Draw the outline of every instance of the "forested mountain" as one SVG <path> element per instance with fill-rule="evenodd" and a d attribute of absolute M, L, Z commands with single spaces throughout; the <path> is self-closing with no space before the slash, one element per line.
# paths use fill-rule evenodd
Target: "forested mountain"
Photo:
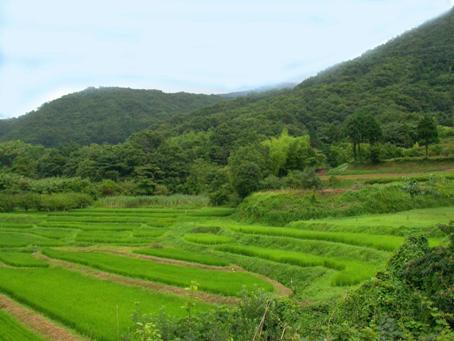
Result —
<path fill-rule="evenodd" d="M 193 111 L 219 102 L 222 98 L 214 95 L 200 95 L 181 92 L 181 93 L 168 94 L 157 90 L 138 90 L 126 88 L 90 88 L 83 91 L 67 95 L 43 105 L 37 110 L 15 119 L 0 120 L 0 140 L 20 139 L 27 142 L 49 146 L 56 146 L 71 143 L 83 145 L 94 143 L 106 143 L 115 144 L 123 141 L 134 132 L 154 126 L 155 127 L 176 114 L 185 114 Z"/>
<path fill-rule="evenodd" d="M 382 124 L 386 139 L 399 145 L 411 145 L 411 130 L 422 113 L 434 114 L 440 123 L 451 125 L 454 108 L 454 9 L 446 14 L 404 34 L 356 59 L 343 63 L 325 71 L 303 82 L 294 89 L 258 98 L 241 98 L 228 103 L 221 103 L 193 114 L 178 128 L 178 133 L 189 130 L 205 130 L 212 127 L 226 145 L 234 148 L 234 145 L 259 137 L 276 134 L 285 126 L 294 134 L 308 129 L 315 143 L 319 145 L 335 142 L 341 138 L 342 123 L 348 115 L 360 112 L 374 115 Z"/>
<path fill-rule="evenodd" d="M 117 143 L 123 141 L 134 132 L 151 127 L 156 129 L 163 122 L 171 123 L 166 131 L 171 135 L 192 131 L 205 131 L 211 129 L 214 135 L 214 148 L 223 148 L 226 156 L 231 150 L 245 142 L 279 134 L 285 126 L 292 135 L 309 131 L 315 145 L 337 142 L 341 137 L 342 122 L 352 113 L 361 112 L 374 115 L 384 124 L 385 138 L 399 145 L 411 145 L 411 128 L 422 113 L 435 114 L 441 123 L 451 125 L 454 108 L 454 9 L 446 14 L 402 35 L 354 60 L 333 67 L 303 82 L 293 89 L 257 94 L 226 101 L 224 96 L 195 95 L 186 93 L 168 94 L 154 90 L 138 90 L 114 88 L 90 89 L 63 97 L 44 105 L 36 111 L 16 119 L 0 121 L 0 140 L 19 139 L 32 143 L 55 146 L 70 142 L 81 144 L 100 143 Z M 177 113 L 190 115 L 173 115 Z"/>

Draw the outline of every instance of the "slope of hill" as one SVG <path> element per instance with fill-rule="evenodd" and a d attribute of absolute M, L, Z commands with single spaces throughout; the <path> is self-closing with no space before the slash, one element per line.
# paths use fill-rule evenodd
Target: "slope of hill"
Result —
<path fill-rule="evenodd" d="M 183 93 L 168 94 L 157 90 L 138 90 L 126 88 L 90 88 L 83 91 L 64 96 L 58 99 L 43 105 L 37 110 L 18 118 L 0 121 L 0 140 L 20 139 L 27 142 L 51 146 L 61 145 L 67 143 L 77 143 L 82 145 L 93 143 L 119 143 L 136 131 L 158 125 L 176 114 L 184 114 L 216 103 L 222 99 L 220 96 Z"/>
<path fill-rule="evenodd" d="M 280 93 L 252 99 L 237 99 L 225 105 L 219 104 L 210 108 L 205 108 L 194 114 L 179 127 L 178 132 L 190 130 L 204 130 L 211 127 L 222 130 L 225 136 L 242 134 L 242 140 L 249 141 L 257 136 L 276 134 L 286 125 L 290 133 L 298 133 L 302 130 L 308 129 L 314 139 L 320 143 L 331 143 L 339 138 L 341 124 L 348 115 L 360 111 L 374 114 L 382 122 L 385 133 L 392 130 L 398 131 L 397 136 L 405 136 L 402 130 L 411 125 L 424 113 L 434 113 L 442 124 L 451 125 L 454 111 L 454 9 L 444 15 L 402 35 L 354 60 L 343 63 L 325 71 L 301 83 L 294 90 L 286 90 Z M 236 138 L 232 137 L 231 145 L 235 144 Z"/>
<path fill-rule="evenodd" d="M 278 134 L 285 126 L 292 135 L 309 131 L 313 142 L 320 145 L 336 142 L 341 136 L 342 123 L 348 115 L 357 112 L 373 113 L 381 122 L 387 138 L 398 145 L 405 143 L 399 140 L 411 135 L 410 129 L 422 113 L 434 113 L 442 124 L 452 125 L 454 110 L 454 9 L 444 15 L 402 35 L 354 60 L 343 63 L 325 71 L 303 82 L 294 88 L 242 97 L 225 101 L 226 97 L 184 94 L 167 94 L 157 91 L 106 88 L 73 94 L 44 105 L 37 111 L 14 120 L 0 122 L 0 140 L 19 138 L 29 142 L 53 146 L 68 142 L 76 142 L 81 144 L 98 143 L 116 143 L 125 139 L 135 131 L 148 128 L 164 130 L 160 123 L 166 122 L 170 123 L 166 129 L 168 135 L 177 135 L 191 131 L 213 131 L 211 142 L 214 149 L 222 149 L 225 160 L 230 151 L 241 145 Z M 175 113 L 190 113 L 191 115 L 168 115 Z M 8 130 L 3 126 L 9 124 Z"/>

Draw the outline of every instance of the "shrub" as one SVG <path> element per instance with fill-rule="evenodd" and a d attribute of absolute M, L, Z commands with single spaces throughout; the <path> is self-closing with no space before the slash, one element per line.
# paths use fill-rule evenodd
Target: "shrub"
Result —
<path fill-rule="evenodd" d="M 8 212 L 16 210 L 27 210 L 50 211 L 55 211 L 75 209 L 87 207 L 92 204 L 92 199 L 89 195 L 80 193 L 68 193 L 46 194 L 24 193 L 26 194 L 0 194 L 0 212 Z"/>

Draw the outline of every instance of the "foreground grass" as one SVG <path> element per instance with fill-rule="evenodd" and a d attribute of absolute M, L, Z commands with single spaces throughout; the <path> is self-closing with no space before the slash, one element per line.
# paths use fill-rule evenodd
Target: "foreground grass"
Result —
<path fill-rule="evenodd" d="M 0 291 L 77 330 L 82 334 L 94 339 L 103 340 L 118 340 L 131 325 L 131 317 L 136 309 L 136 303 L 141 310 L 150 313 L 165 312 L 172 316 L 181 317 L 186 313 L 184 307 L 188 300 L 180 297 L 164 294 L 154 293 L 134 287 L 129 287 L 114 283 L 95 279 L 60 268 L 13 269 L 3 268 L 0 272 Z M 209 305 L 194 302 L 194 311 L 199 311 L 209 309 Z"/>
<path fill-rule="evenodd" d="M 179 265 L 166 264 L 162 264 L 148 260 L 138 259 L 110 254 L 91 252 L 70 252 L 48 249 L 44 251 L 47 256 L 77 263 L 97 268 L 104 271 L 116 273 L 127 276 L 134 277 L 182 287 L 189 287 L 192 281 L 196 281 L 199 285 L 200 290 L 220 294 L 232 296 L 239 296 L 244 289 L 249 290 L 259 288 L 269 291 L 273 291 L 272 285 L 248 273 L 236 272 L 229 272 L 196 268 L 192 268 Z"/>
<path fill-rule="evenodd" d="M 8 314 L 0 309 L 0 340 L 5 341 L 44 341 L 44 339 L 39 336 L 28 329 L 18 321 Z"/>

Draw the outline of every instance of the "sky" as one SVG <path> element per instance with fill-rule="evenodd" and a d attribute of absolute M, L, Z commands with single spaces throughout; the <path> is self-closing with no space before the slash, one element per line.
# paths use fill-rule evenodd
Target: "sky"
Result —
<path fill-rule="evenodd" d="M 136 88 L 159 89 L 168 92 L 225 93 L 289 82 L 298 82 L 334 64 L 359 56 L 364 52 L 450 9 L 454 4 L 453 0 L 129 0 L 0 0 L 0 117 L 15 117 L 36 109 L 41 104 L 66 94 L 92 86 L 118 86 Z"/>

